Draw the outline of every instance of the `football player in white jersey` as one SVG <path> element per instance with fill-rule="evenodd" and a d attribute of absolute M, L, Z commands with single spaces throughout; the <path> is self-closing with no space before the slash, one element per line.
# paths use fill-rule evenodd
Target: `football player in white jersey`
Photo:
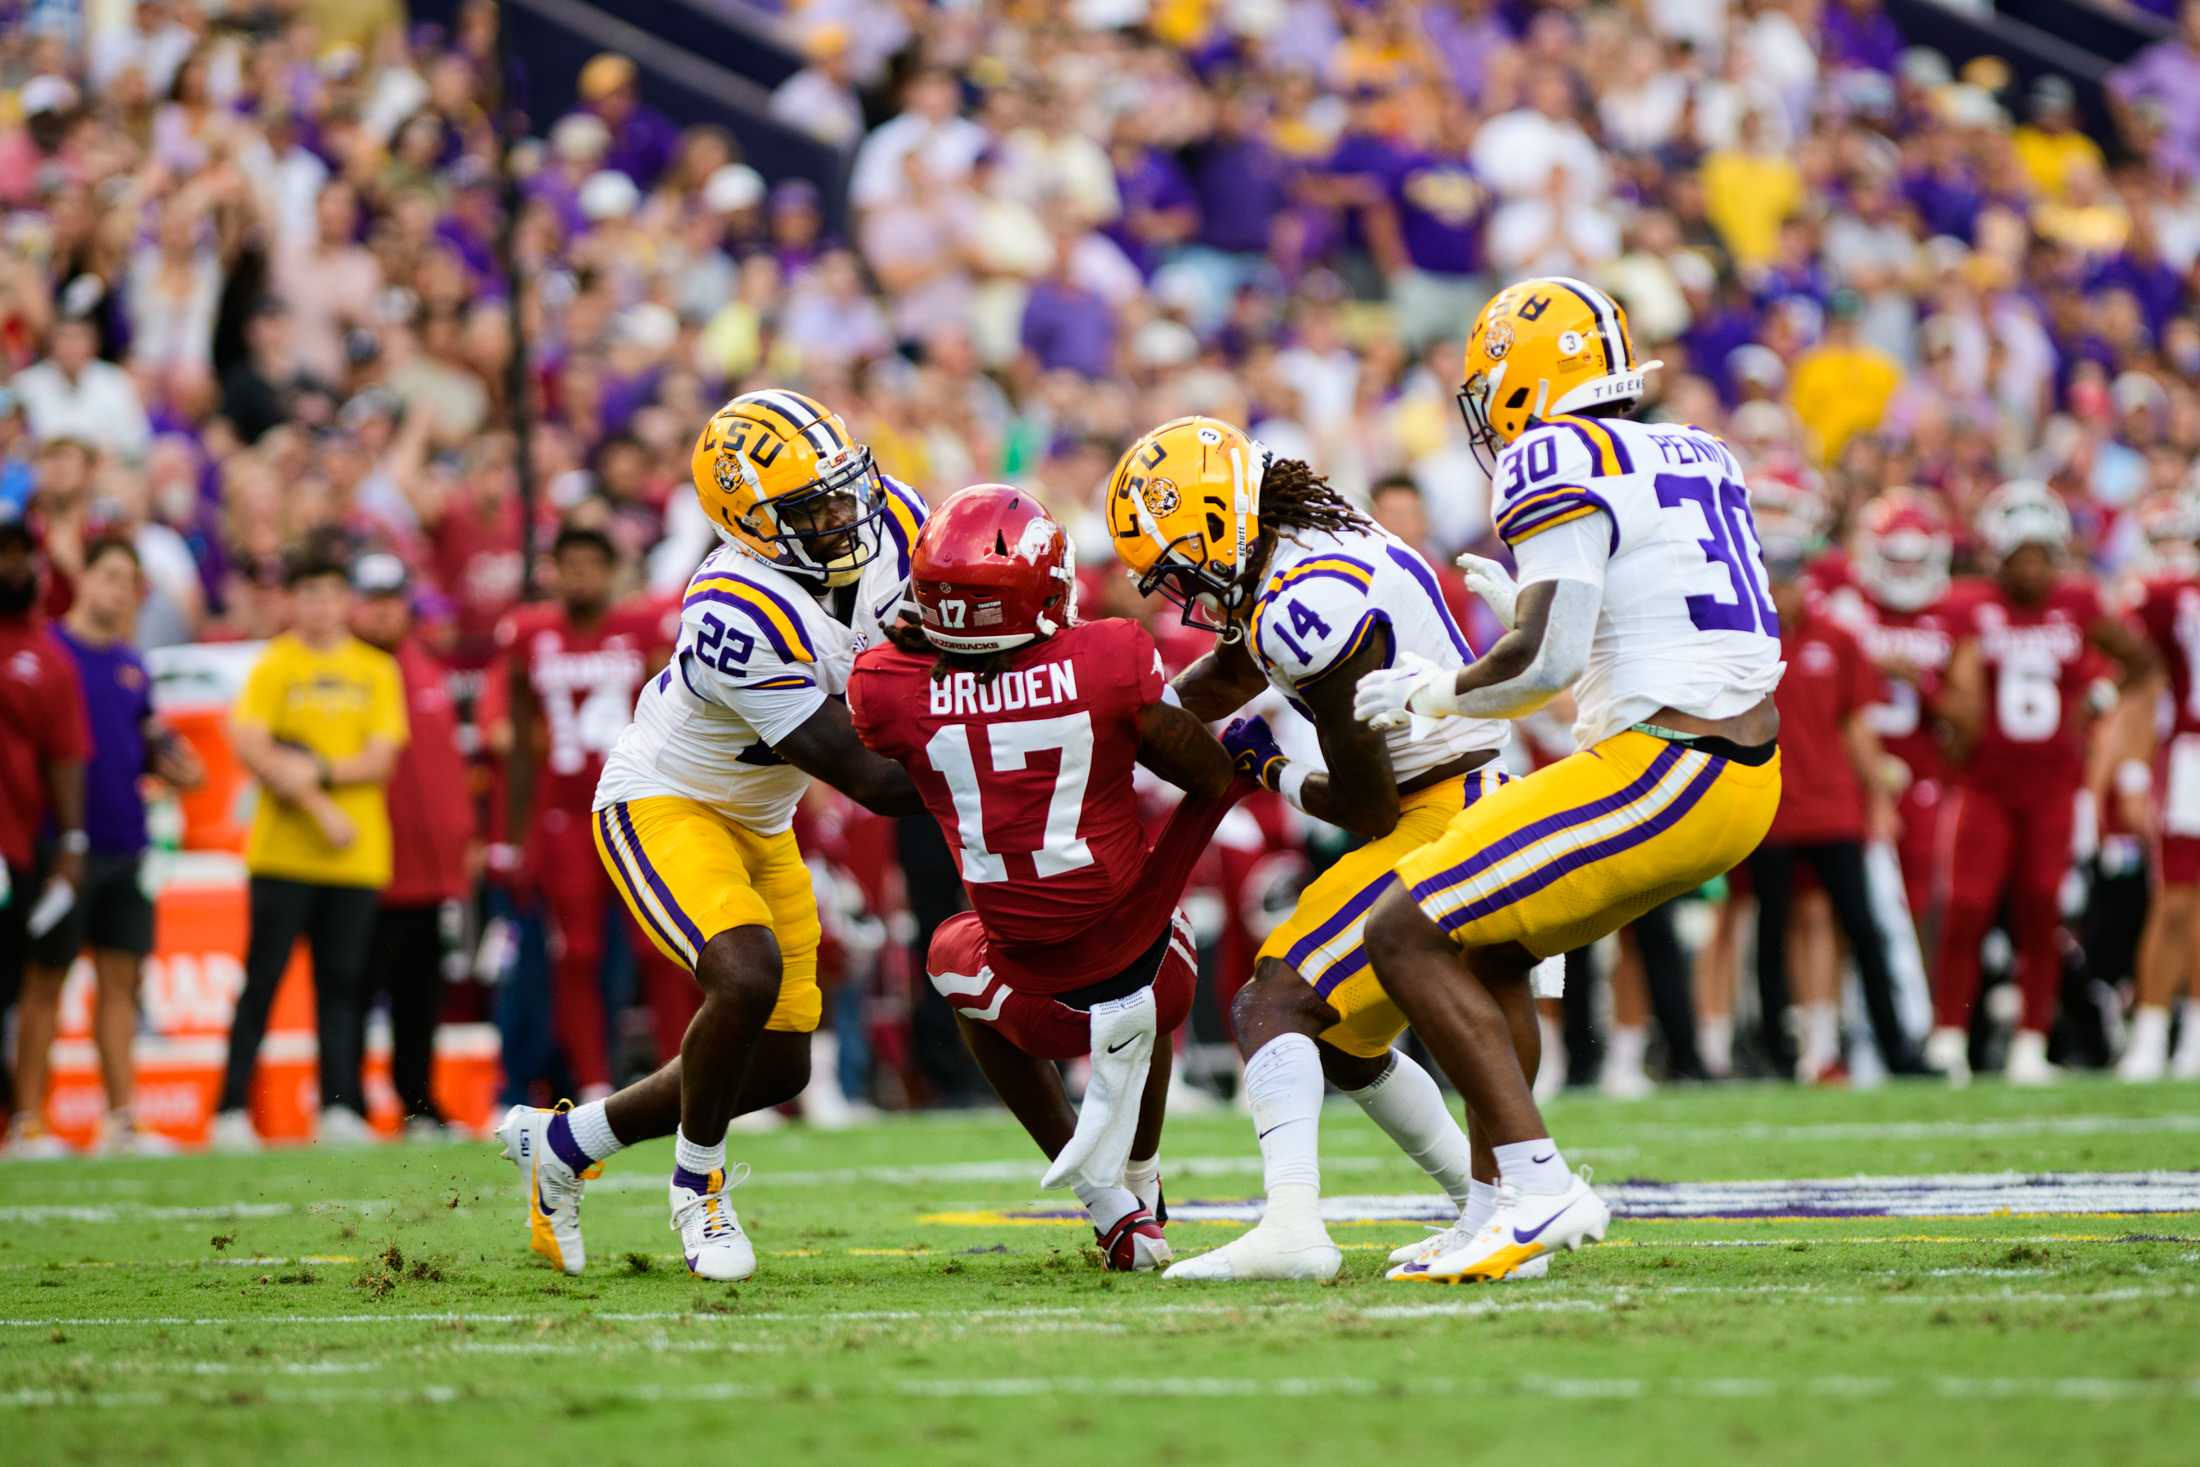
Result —
<path fill-rule="evenodd" d="M 1155 428 L 1126 451 L 1110 479 L 1106 511 L 1113 544 L 1144 595 L 1159 593 L 1181 605 L 1186 623 L 1217 633 L 1218 645 L 1175 680 L 1183 705 L 1208 722 L 1229 716 L 1271 686 L 1316 726 L 1326 771 L 1285 759 L 1263 719 L 1238 720 L 1224 735 L 1241 769 L 1307 813 L 1365 838 L 1302 893 L 1292 917 L 1268 937 L 1232 1012 L 1267 1181 L 1263 1222 L 1227 1246 L 1174 1265 L 1168 1279 L 1330 1279 L 1342 1262 L 1318 1215 L 1318 1114 L 1326 1074 L 1441 1184 L 1464 1213 L 1479 1195 L 1495 1206 L 1495 1157 L 1474 1168 L 1468 1143 L 1426 1071 L 1391 1047 L 1406 1021 L 1370 975 L 1361 938 L 1366 913 L 1400 857 L 1439 835 L 1457 814 L 1499 784 L 1495 757 L 1510 733 L 1500 720 L 1424 720 L 1381 734 L 1352 717 L 1352 689 L 1360 676 L 1412 655 L 1460 666 L 1474 660 L 1423 558 L 1340 499 L 1305 463 L 1275 458 L 1238 428 L 1211 418 L 1185 417 Z"/>
<path fill-rule="evenodd" d="M 1518 587 L 1486 561 L 1471 569 L 1509 632 L 1464 671 L 1405 659 L 1360 679 L 1355 712 L 1380 729 L 1422 718 L 1521 718 L 1570 687 L 1578 707 L 1575 754 L 1493 792 L 1461 812 L 1443 837 L 1404 858 L 1366 924 L 1374 970 L 1492 1137 L 1501 1178 L 1499 1207 L 1483 1231 L 1441 1255 L 1394 1271 L 1393 1278 L 1450 1282 L 1501 1279 L 1526 1262 L 1603 1237 L 1610 1209 L 1562 1160 L 1534 1103 L 1511 1036 L 1534 1023 L 1527 975 L 1538 961 L 1592 941 L 1742 861 L 1762 839 L 1779 800 L 1778 720 L 1771 694 L 1782 672 L 1778 628 L 1740 467 L 1720 440 L 1696 428 L 1621 421 L 1646 388 L 1622 311 L 1599 289 L 1554 276 L 1512 285 L 1486 305 L 1468 338 L 1461 401 L 1477 454 L 1492 471 L 1494 523 L 1519 563 Z"/>
<path fill-rule="evenodd" d="M 731 1117 L 793 1099 L 809 1077 L 809 1040 L 822 1012 L 815 963 L 821 931 L 810 876 L 791 830 L 793 809 L 814 776 L 881 814 L 920 814 L 924 806 L 904 771 L 860 743 L 842 697 L 856 652 L 889 633 L 907 594 L 911 549 L 924 514 L 921 498 L 882 474 L 836 414 L 796 392 L 766 389 L 733 398 L 703 428 L 691 464 L 701 506 L 724 541 L 689 581 L 673 659 L 643 687 L 632 722 L 608 754 L 593 808 L 597 850 L 640 927 L 666 955 L 692 970 L 704 996 L 675 1061 L 607 1099 L 566 1111 L 513 1107 L 498 1131 L 526 1186 L 533 1248 L 570 1274 L 585 1262 L 578 1214 L 583 1182 L 610 1153 L 650 1137 L 677 1137 L 669 1205 L 690 1271 L 711 1280 L 742 1280 L 755 1270 L 755 1254 L 729 1203 L 724 1134 Z"/>

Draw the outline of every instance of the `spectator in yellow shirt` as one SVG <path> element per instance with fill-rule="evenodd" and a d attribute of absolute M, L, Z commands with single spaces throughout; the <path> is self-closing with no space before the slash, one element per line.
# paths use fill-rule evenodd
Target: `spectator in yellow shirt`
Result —
<path fill-rule="evenodd" d="M 1738 266 L 1746 272 L 1769 264 L 1776 255 L 1780 226 L 1800 206 L 1803 195 L 1801 174 L 1793 159 L 1769 139 L 1762 115 L 1754 107 L 1741 115 L 1736 146 L 1711 153 L 1702 164 L 1700 179 L 1704 193 L 1706 214 Z"/>
<path fill-rule="evenodd" d="M 1821 466 L 1833 463 L 1853 436 L 1877 429 L 1903 376 L 1896 359 L 1860 340 L 1857 327 L 1863 301 L 1853 290 L 1837 290 L 1828 304 L 1824 335 L 1819 343 L 1802 353 L 1795 362 L 1790 381 L 1790 406 L 1803 427 L 1809 454 Z"/>
<path fill-rule="evenodd" d="M 360 1072 L 363 1025 L 360 994 L 380 890 L 392 876 L 392 844 L 385 789 L 408 735 L 401 677 L 395 659 L 351 635 L 351 593 L 343 564 L 310 546 L 286 567 L 293 612 L 292 629 L 268 642 L 232 712 L 230 735 L 238 758 L 262 786 L 246 849 L 251 899 L 245 983 L 236 1008 L 214 1138 L 216 1145 L 245 1150 L 258 1141 L 247 1111 L 256 1061 L 279 980 L 301 935 L 309 944 L 315 990 L 323 1140 L 367 1140 Z"/>
<path fill-rule="evenodd" d="M 2011 145 L 2030 182 L 2044 199 L 2061 200 L 2072 169 L 2087 166 L 2097 171 L 2105 165 L 2099 145 L 2077 128 L 2076 99 L 2072 83 L 2058 75 L 2041 76 L 2030 91 L 2031 120 L 2012 133 Z"/>

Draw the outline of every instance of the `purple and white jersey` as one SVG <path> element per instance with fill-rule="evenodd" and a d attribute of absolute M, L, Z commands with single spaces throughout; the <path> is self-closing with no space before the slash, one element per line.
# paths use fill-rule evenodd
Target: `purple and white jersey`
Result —
<path fill-rule="evenodd" d="M 1246 644 L 1270 683 L 1304 715 L 1303 689 L 1339 668 L 1379 632 L 1387 640 L 1393 663 L 1400 652 L 1412 652 L 1440 665 L 1458 667 L 1476 660 L 1472 649 L 1453 618 L 1427 562 L 1411 547 L 1372 524 L 1342 533 L 1294 530 L 1281 535 L 1252 609 Z M 1475 718 L 1418 719 L 1387 736 L 1394 775 L 1402 782 L 1471 751 L 1503 748 L 1510 736 L 1509 722 Z"/>
<path fill-rule="evenodd" d="M 1601 579 L 1602 604 L 1587 668 L 1575 684 L 1577 746 L 1586 749 L 1667 706 L 1708 720 L 1737 716 L 1770 694 L 1782 674 L 1779 634 L 1744 476 L 1733 454 L 1714 435 L 1694 427 L 1563 416 L 1539 422 L 1500 454 L 1491 501 L 1494 525 L 1516 556 L 1520 584 L 1556 579 Z M 1581 554 L 1582 540 L 1603 536 L 1604 560 Z"/>
<path fill-rule="evenodd" d="M 596 788 L 595 808 L 660 795 L 696 800 L 751 832 L 766 836 L 787 830 L 810 776 L 776 756 L 772 747 L 806 722 L 829 698 L 843 696 L 856 654 L 878 641 L 907 593 L 911 550 L 926 511 L 916 493 L 888 478 L 883 550 L 847 592 L 822 594 L 744 546 L 725 544 L 706 558 L 687 585 L 675 653 L 665 668 L 643 685 L 631 722 L 612 745 Z"/>

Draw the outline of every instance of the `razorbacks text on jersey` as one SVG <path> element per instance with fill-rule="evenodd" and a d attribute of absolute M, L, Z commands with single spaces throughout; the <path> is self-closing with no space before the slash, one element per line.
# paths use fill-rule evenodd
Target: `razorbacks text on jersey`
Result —
<path fill-rule="evenodd" d="M 1710 720 L 1744 714 L 1770 694 L 1780 678 L 1779 622 L 1771 602 L 1744 475 L 1734 456 L 1718 438 L 1695 427 L 1564 416 L 1538 423 L 1505 448 L 1498 458 L 1492 512 L 1496 530 L 1513 550 L 1552 528 L 1602 513 L 1610 535 L 1601 609 L 1587 668 L 1575 685 L 1577 746 L 1587 748 L 1667 707 Z"/>
<path fill-rule="evenodd" d="M 864 651 L 847 686 L 851 718 L 867 746 L 905 766 L 954 852 L 967 894 L 989 938 L 989 962 L 1017 988 L 1039 993 L 1065 992 L 1120 973 L 1166 931 L 1184 884 L 1228 802 L 1214 802 L 1205 834 L 1161 848 L 1141 821 L 1131 785 L 1140 743 L 1139 714 L 1164 698 L 1165 680 L 1153 638 L 1134 621 L 1108 619 L 1076 624 L 1004 655 L 1002 671 L 987 680 L 962 670 L 934 678 L 935 657 L 884 645 Z"/>
<path fill-rule="evenodd" d="M 1472 663 L 1476 657 L 1444 601 L 1439 584 L 1425 560 L 1409 546 L 1375 526 L 1341 533 L 1293 530 L 1281 534 L 1252 609 L 1246 642 L 1258 667 L 1303 716 L 1309 714 L 1300 692 L 1356 655 L 1376 626 L 1388 629 L 1392 657 L 1407 651 L 1444 665 Z M 1472 751 L 1501 749 L 1511 737 L 1509 725 L 1500 719 L 1421 719 L 1386 735 L 1393 771 L 1401 784 Z"/>
<path fill-rule="evenodd" d="M 747 550 L 728 545 L 711 552 L 687 584 L 676 648 L 668 664 L 644 686 L 629 723 L 607 757 L 595 799 L 596 808 L 658 795 L 695 800 L 753 832 L 771 834 L 786 830 L 810 777 L 774 754 L 771 747 L 806 722 L 828 698 L 843 695 L 856 654 L 879 640 L 907 593 L 911 547 L 925 515 L 923 502 L 912 490 L 888 479 L 888 548 L 853 585 L 815 595 L 808 585 Z"/>
<path fill-rule="evenodd" d="M 2084 695 L 2091 680 L 2089 630 L 2105 614 L 2098 591 L 2088 582 L 2069 580 L 2057 584 L 2042 603 L 2031 607 L 2014 602 L 1997 587 L 1985 586 L 1964 604 L 1956 629 L 1958 640 L 1975 639 L 1986 674 L 1986 710 L 1975 745 L 1957 774 L 1960 781 L 1998 794 L 2031 792 L 2043 781 L 2071 794 L 2082 784 L 2084 759 Z"/>

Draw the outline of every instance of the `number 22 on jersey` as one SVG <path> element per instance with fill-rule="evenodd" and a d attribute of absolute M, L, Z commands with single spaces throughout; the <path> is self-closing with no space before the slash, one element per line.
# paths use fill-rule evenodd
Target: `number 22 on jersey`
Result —
<path fill-rule="evenodd" d="M 1078 836 L 1092 761 L 1094 738 L 1090 714 L 1082 711 L 1048 718 L 975 725 L 985 736 L 993 770 L 1000 772 L 1026 769 L 1032 754 L 1058 749 L 1060 761 L 1047 807 L 1042 840 L 1029 852 L 1037 875 L 1043 878 L 1090 866 L 1094 859 L 1088 843 Z M 987 846 L 980 781 L 970 745 L 972 724 L 948 724 L 939 728 L 924 747 L 927 759 L 949 785 L 963 854 L 962 878 L 971 883 L 1001 882 L 1009 877 L 1003 855 Z"/>

